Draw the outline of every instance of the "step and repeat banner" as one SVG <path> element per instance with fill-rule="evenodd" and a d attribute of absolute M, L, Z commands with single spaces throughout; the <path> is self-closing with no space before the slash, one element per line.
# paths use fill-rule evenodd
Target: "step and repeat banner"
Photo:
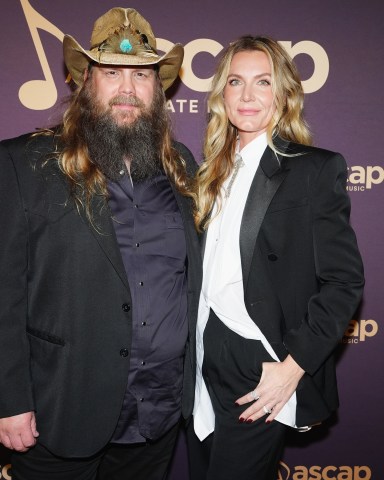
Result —
<path fill-rule="evenodd" d="M 380 0 L 294 0 L 290 1 L 230 0 L 170 0 L 123 3 L 109 0 L 7 0 L 0 17 L 0 71 L 1 99 L 0 138 L 4 139 L 57 123 L 64 108 L 63 102 L 70 92 L 65 82 L 67 74 L 62 58 L 62 40 L 65 33 L 72 34 L 83 46 L 88 47 L 94 21 L 109 9 L 115 6 L 136 8 L 151 24 L 158 40 L 159 50 L 166 50 L 174 41 L 185 45 L 185 57 L 179 80 L 169 91 L 168 107 L 173 121 L 175 136 L 189 147 L 200 163 L 203 135 L 206 119 L 206 99 L 217 56 L 228 43 L 244 34 L 262 34 L 274 37 L 286 47 L 298 65 L 306 94 L 306 117 L 313 131 L 316 145 L 341 152 L 345 157 L 349 166 L 348 190 L 352 201 L 352 222 L 356 231 L 366 270 L 366 286 L 363 303 L 351 321 L 337 352 L 341 408 L 329 422 L 307 433 L 291 433 L 281 464 L 278 480 L 384 480 L 383 444 L 384 406 L 384 346 L 383 309 L 384 225 L 382 210 L 384 203 L 384 61 L 384 3 Z M 170 480 L 188 480 L 185 438 L 181 434 L 170 474 Z M 8 452 L 0 446 L 0 479 L 12 479 L 12 473 Z M 0 396 L 8 385 L 0 385 Z"/>

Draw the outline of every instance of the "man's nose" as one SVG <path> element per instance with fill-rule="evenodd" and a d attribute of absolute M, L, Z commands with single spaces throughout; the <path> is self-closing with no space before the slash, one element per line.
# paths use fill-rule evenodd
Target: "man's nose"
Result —
<path fill-rule="evenodd" d="M 131 95 L 135 93 L 135 88 L 132 76 L 130 71 L 126 70 L 123 70 L 122 72 L 120 85 L 119 86 L 119 93 L 125 94 L 127 95 Z"/>

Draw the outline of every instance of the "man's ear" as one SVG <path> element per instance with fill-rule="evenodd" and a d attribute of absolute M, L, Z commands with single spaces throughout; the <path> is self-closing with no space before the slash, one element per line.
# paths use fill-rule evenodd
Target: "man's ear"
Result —
<path fill-rule="evenodd" d="M 84 69 L 83 76 L 83 82 L 85 83 L 89 76 L 89 71 L 88 67 Z"/>

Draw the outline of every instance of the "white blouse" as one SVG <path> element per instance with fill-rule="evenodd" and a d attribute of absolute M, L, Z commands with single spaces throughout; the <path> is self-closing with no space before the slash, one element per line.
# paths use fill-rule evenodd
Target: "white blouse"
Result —
<path fill-rule="evenodd" d="M 232 183 L 229 196 L 225 197 L 226 188 L 231 181 L 231 176 L 224 183 L 222 193 L 222 209 L 216 217 L 217 205 L 214 206 L 213 213 L 214 219 L 208 227 L 203 267 L 203 282 L 199 305 L 196 339 L 197 363 L 194 414 L 194 427 L 196 435 L 202 440 L 208 436 L 214 429 L 214 414 L 212 404 L 202 374 L 202 367 L 204 355 L 203 340 L 203 333 L 208 320 L 210 308 L 212 309 L 222 322 L 233 331 L 244 338 L 260 340 L 267 351 L 275 360 L 279 361 L 277 356 L 261 331 L 249 316 L 245 306 L 239 242 L 240 228 L 243 212 L 250 188 L 261 158 L 267 146 L 267 139 L 266 134 L 262 134 L 248 144 L 239 152 L 244 162 Z M 275 418 L 280 422 L 295 428 L 296 421 L 296 392 Z"/>

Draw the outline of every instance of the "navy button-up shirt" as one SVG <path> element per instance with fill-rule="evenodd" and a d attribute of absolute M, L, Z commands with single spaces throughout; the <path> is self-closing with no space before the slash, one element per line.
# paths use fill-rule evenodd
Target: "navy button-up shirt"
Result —
<path fill-rule="evenodd" d="M 187 316 L 186 246 L 183 223 L 173 191 L 164 173 L 134 186 L 127 174 L 118 182 L 108 182 L 109 202 L 118 243 L 129 282 L 132 299 L 132 339 L 130 365 L 127 387 L 120 417 L 112 442 L 121 443 L 135 443 L 158 438 L 176 423 L 180 417 L 184 349 L 188 333 Z"/>

